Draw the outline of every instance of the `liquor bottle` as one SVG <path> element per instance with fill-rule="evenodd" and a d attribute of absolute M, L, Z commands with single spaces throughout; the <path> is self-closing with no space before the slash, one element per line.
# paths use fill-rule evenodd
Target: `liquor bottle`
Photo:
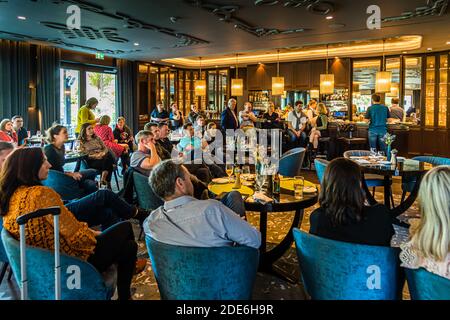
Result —
<path fill-rule="evenodd" d="M 241 170 L 239 166 L 237 164 L 234 169 L 235 179 L 235 183 L 233 187 L 233 189 L 240 189 L 241 187 L 241 182 L 240 178 Z"/>
<path fill-rule="evenodd" d="M 274 192 L 273 191 L 273 175 L 268 174 L 270 175 L 266 176 L 268 177 L 267 186 L 267 196 L 272 197 L 273 197 Z"/>
<path fill-rule="evenodd" d="M 278 172 L 277 172 L 274 177 L 273 180 L 273 194 L 275 195 L 279 195 L 280 193 L 281 186 L 280 185 L 281 183 L 280 178 Z"/>

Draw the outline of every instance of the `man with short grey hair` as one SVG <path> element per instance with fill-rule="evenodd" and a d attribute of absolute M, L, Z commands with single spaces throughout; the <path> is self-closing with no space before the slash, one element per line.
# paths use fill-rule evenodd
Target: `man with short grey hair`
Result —
<path fill-rule="evenodd" d="M 224 131 L 228 129 L 233 129 L 235 130 L 239 128 L 239 122 L 236 113 L 236 108 L 237 102 L 235 99 L 231 98 L 228 102 L 228 107 L 222 112 L 221 117 L 221 129 Z"/>
<path fill-rule="evenodd" d="M 259 231 L 240 218 L 245 216 L 245 209 L 241 194 L 235 191 L 229 193 L 220 200 L 198 200 L 193 197 L 194 190 L 188 170 L 182 164 L 178 164 L 171 160 L 167 160 L 162 162 L 153 169 L 149 181 L 154 192 L 165 201 L 164 205 L 153 211 L 143 224 L 146 235 L 160 242 L 172 245 L 198 247 L 213 247 L 232 246 L 236 244 L 252 247 L 258 249 L 261 243 L 261 237 Z"/>
<path fill-rule="evenodd" d="M 135 138 L 135 142 L 136 142 L 138 146 L 138 150 L 133 153 L 130 160 L 130 166 L 135 169 L 139 172 L 149 177 L 151 169 L 161 161 L 156 148 L 153 134 L 149 131 L 143 130 L 138 132 Z"/>

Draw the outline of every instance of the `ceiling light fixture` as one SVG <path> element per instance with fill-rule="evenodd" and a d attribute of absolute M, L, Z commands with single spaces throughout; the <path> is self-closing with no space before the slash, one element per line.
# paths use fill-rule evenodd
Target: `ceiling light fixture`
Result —
<path fill-rule="evenodd" d="M 450 41 L 447 41 L 446 44 L 449 45 L 450 45 Z"/>
<path fill-rule="evenodd" d="M 385 43 L 385 39 L 383 39 L 383 55 L 382 66 L 382 70 L 376 74 L 376 93 L 386 93 L 391 92 L 392 75 L 392 71 L 386 71 L 386 62 L 384 49 Z"/>
<path fill-rule="evenodd" d="M 350 57 L 382 54 L 383 44 L 379 41 L 369 40 L 371 41 L 355 42 L 341 46 L 337 46 L 332 49 L 335 56 Z M 298 49 L 281 52 L 279 56 L 281 62 L 324 59 L 326 56 L 326 51 L 325 47 L 311 46 Z M 422 47 L 423 36 L 413 35 L 411 36 L 403 36 L 397 39 L 390 39 L 386 44 L 385 52 L 395 54 L 399 52 L 416 50 Z M 254 64 L 273 63 L 278 57 L 277 53 L 267 54 L 263 51 L 244 55 L 240 55 L 239 61 L 243 64 Z M 211 67 L 216 65 L 223 66 L 235 65 L 235 56 L 229 57 L 212 57 L 202 60 L 203 66 Z M 198 62 L 196 58 L 175 58 L 171 59 L 164 59 L 165 62 L 184 66 L 190 68 L 198 68 Z"/>
<path fill-rule="evenodd" d="M 28 19 L 24 16 L 18 16 L 17 19 L 21 20 L 25 20 Z"/>
<path fill-rule="evenodd" d="M 203 58 L 199 57 L 200 65 L 200 70 L 198 78 L 198 80 L 195 80 L 195 95 L 198 96 L 205 96 L 206 94 L 206 80 L 202 80 L 202 59 Z"/>
<path fill-rule="evenodd" d="M 243 96 L 243 79 L 241 79 L 239 78 L 238 59 L 238 54 L 236 54 L 236 78 L 231 80 L 231 96 Z"/>
<path fill-rule="evenodd" d="M 135 41 L 134 46 L 139 46 L 140 45 L 137 41 L 136 43 Z"/>
<path fill-rule="evenodd" d="M 279 74 L 279 56 L 280 50 L 277 51 L 278 56 L 277 63 L 277 77 L 272 77 L 272 95 L 283 95 L 284 93 L 284 77 L 280 77 Z"/>
<path fill-rule="evenodd" d="M 331 20 L 335 17 L 331 16 L 327 16 L 326 18 L 327 20 Z"/>
<path fill-rule="evenodd" d="M 328 61 L 329 46 L 327 43 L 326 67 L 326 74 L 321 74 L 320 77 L 320 94 L 333 94 L 334 92 L 334 86 L 335 82 L 334 78 L 334 74 L 329 74 Z"/>
<path fill-rule="evenodd" d="M 432 48 L 427 48 L 427 51 L 432 51 L 434 49 Z"/>

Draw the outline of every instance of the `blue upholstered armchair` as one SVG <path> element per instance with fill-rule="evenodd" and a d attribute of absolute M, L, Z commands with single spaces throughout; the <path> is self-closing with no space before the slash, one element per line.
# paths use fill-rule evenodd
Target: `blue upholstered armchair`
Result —
<path fill-rule="evenodd" d="M 61 296 L 63 300 L 106 300 L 110 299 L 114 293 L 116 282 L 116 272 L 110 269 L 105 282 L 100 273 L 90 264 L 80 259 L 63 254 L 61 254 Z M 34 300 L 54 300 L 54 252 L 49 250 L 30 246 L 27 246 L 28 290 L 29 299 Z M 1 233 L 1 237 L 17 283 L 19 287 L 21 282 L 20 255 L 20 246 L 18 241 L 14 239 L 8 231 L 3 229 Z M 76 284 L 74 278 L 78 272 L 81 277 L 79 290 L 78 288 L 69 289 L 68 284 Z"/>
<path fill-rule="evenodd" d="M 430 163 L 434 166 L 446 165 L 450 165 L 450 159 L 441 157 L 425 156 L 419 156 L 412 158 L 413 160 Z M 402 203 L 406 197 L 406 193 L 411 192 L 414 188 L 416 182 L 416 178 L 414 177 L 410 177 L 402 180 Z"/>
<path fill-rule="evenodd" d="M 336 241 L 309 234 L 297 229 L 293 229 L 299 263 L 305 289 L 312 299 L 319 300 L 390 300 L 401 299 L 404 278 L 399 261 L 399 250 L 395 248 L 364 245 Z"/>
<path fill-rule="evenodd" d="M 259 251 L 253 248 L 245 247 L 219 247 L 203 248 L 176 246 L 161 243 L 147 236 L 146 241 L 149 254 L 162 299 L 175 300 L 247 300 L 251 299 L 255 279 L 259 261 Z"/>
<path fill-rule="evenodd" d="M 58 171 L 53 170 L 49 170 L 49 172 L 47 180 L 41 181 L 43 185 L 51 188 L 57 192 L 61 196 L 62 200 L 66 201 L 81 198 L 85 195 L 84 190 L 80 188 L 79 182 L 63 173 Z"/>
<path fill-rule="evenodd" d="M 326 168 L 329 163 L 329 161 L 322 159 L 317 159 L 317 157 L 314 161 L 316 172 L 320 184 L 322 183 L 324 175 Z"/>
<path fill-rule="evenodd" d="M 155 194 L 150 186 L 148 181 L 148 177 L 136 171 L 133 171 L 133 178 L 134 188 L 137 196 L 138 206 L 143 209 L 149 210 L 153 210 L 159 207 L 164 203 L 161 198 L 160 198 Z"/>
<path fill-rule="evenodd" d="M 450 300 L 450 280 L 445 278 L 429 272 L 422 268 L 418 269 L 405 269 L 406 277 L 412 301 L 413 300 Z"/>
<path fill-rule="evenodd" d="M 296 148 L 290 150 L 283 154 L 279 161 L 279 173 L 284 176 L 290 177 L 294 177 L 300 175 L 300 173 L 302 166 L 306 150 L 303 148 Z"/>

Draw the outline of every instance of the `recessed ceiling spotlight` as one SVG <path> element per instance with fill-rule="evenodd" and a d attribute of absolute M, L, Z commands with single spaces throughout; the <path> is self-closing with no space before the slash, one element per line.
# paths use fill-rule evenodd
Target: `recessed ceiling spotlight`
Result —
<path fill-rule="evenodd" d="M 449 45 L 450 45 L 450 41 L 447 41 L 446 44 Z"/>
<path fill-rule="evenodd" d="M 215 67 L 216 68 L 218 68 L 217 64 Z"/>
<path fill-rule="evenodd" d="M 401 52 L 404 54 L 405 54 L 409 53 L 406 51 Z"/>
<path fill-rule="evenodd" d="M 134 46 L 139 46 L 140 45 L 137 41 L 136 43 L 135 41 Z"/>
<path fill-rule="evenodd" d="M 155 62 L 157 61 L 152 61 L 153 64 L 157 63 Z"/>
<path fill-rule="evenodd" d="M 331 16 L 327 16 L 326 18 L 327 20 L 331 20 L 335 17 Z"/>
<path fill-rule="evenodd" d="M 432 51 L 434 49 L 432 48 L 427 48 L 428 51 Z"/>
<path fill-rule="evenodd" d="M 172 65 L 172 67 L 175 67 L 175 65 Z"/>
<path fill-rule="evenodd" d="M 27 18 L 23 16 L 18 16 L 17 19 L 22 20 L 26 20 Z"/>
<path fill-rule="evenodd" d="M 337 60 L 340 58 L 337 56 L 334 58 Z"/>

